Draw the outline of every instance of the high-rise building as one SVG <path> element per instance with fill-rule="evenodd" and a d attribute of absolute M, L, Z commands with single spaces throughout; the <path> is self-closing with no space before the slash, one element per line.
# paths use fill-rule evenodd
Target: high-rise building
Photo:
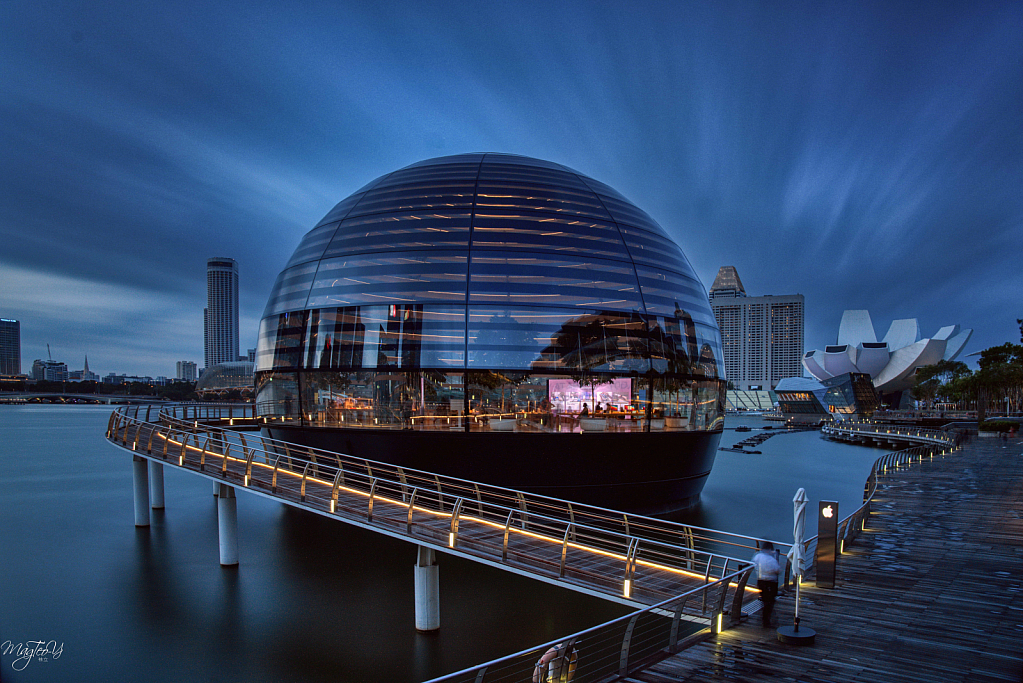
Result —
<path fill-rule="evenodd" d="M 69 381 L 69 372 L 66 364 L 58 361 L 36 359 L 33 364 L 32 371 L 32 379 L 60 382 Z"/>
<path fill-rule="evenodd" d="M 720 269 L 709 292 L 710 303 L 721 332 L 726 378 L 737 390 L 773 389 L 781 379 L 801 376 L 804 335 L 804 298 L 801 294 L 777 296 L 773 295 L 753 297 L 748 296 L 734 266 L 727 266 Z"/>
<path fill-rule="evenodd" d="M 207 305 L 204 312 L 205 367 L 209 368 L 218 363 L 237 361 L 239 350 L 239 313 L 238 290 L 239 277 L 237 263 L 234 259 L 217 257 L 207 260 Z"/>
<path fill-rule="evenodd" d="M 21 375 L 20 322 L 17 320 L 0 318 L 0 375 Z"/>
<path fill-rule="evenodd" d="M 176 379 L 182 381 L 195 382 L 197 378 L 197 363 L 190 361 L 178 361 L 176 364 Z"/>

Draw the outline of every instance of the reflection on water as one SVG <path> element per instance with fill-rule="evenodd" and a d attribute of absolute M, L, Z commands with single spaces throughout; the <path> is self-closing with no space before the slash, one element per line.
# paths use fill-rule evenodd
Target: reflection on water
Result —
<path fill-rule="evenodd" d="M 54 640 L 65 643 L 61 657 L 13 671 L 9 655 L 0 660 L 2 681 L 174 681 L 185 680 L 314 681 L 417 681 L 527 648 L 626 613 L 622 607 L 456 558 L 441 556 L 441 633 L 427 636 L 414 631 L 413 545 L 250 495 L 239 496 L 239 567 L 219 567 L 216 502 L 209 482 L 190 474 L 166 469 L 166 511 L 153 511 L 148 530 L 133 527 L 130 459 L 102 439 L 109 409 L 101 406 L 0 406 L 0 502 L 2 575 L 0 641 Z M 846 511 L 859 494 L 876 451 L 821 441 L 816 433 L 779 435 L 761 444 L 759 457 L 721 452 L 693 523 L 785 539 L 791 535 L 791 498 L 797 486 L 805 486 L 812 499 L 834 497 Z M 725 431 L 723 447 L 749 435 Z"/>

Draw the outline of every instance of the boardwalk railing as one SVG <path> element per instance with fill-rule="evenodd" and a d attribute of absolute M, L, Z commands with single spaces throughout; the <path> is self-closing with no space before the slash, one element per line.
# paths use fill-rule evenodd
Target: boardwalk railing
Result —
<path fill-rule="evenodd" d="M 824 426 L 822 434 L 833 436 L 843 436 L 857 435 L 882 440 L 889 439 L 919 443 L 920 445 L 888 453 L 878 458 L 874 463 L 864 486 L 863 505 L 839 522 L 838 528 L 839 552 L 843 550 L 845 544 L 853 541 L 864 530 L 878 486 L 879 479 L 890 470 L 897 470 L 958 449 L 963 437 L 961 433 L 907 426 L 897 426 L 871 422 L 844 422 L 839 424 Z M 806 557 L 815 561 L 818 537 L 814 536 L 806 541 Z"/>
<path fill-rule="evenodd" d="M 111 416 L 111 420 L 132 418 L 147 422 L 154 421 L 184 431 L 210 434 L 233 443 L 232 448 L 256 446 L 262 451 L 319 464 L 340 461 L 342 469 L 367 470 L 399 481 L 404 477 L 417 476 L 422 480 L 429 480 L 431 489 L 442 485 L 446 491 L 465 498 L 486 497 L 522 511 L 524 515 L 538 514 L 630 536 L 637 535 L 664 543 L 723 556 L 746 558 L 751 556 L 765 539 L 726 532 L 592 506 L 460 479 L 397 467 L 389 464 L 258 436 L 246 436 L 227 429 L 230 421 L 251 416 L 251 406 L 232 404 L 185 404 L 165 407 L 161 410 L 129 407 L 121 409 Z M 792 543 L 773 541 L 776 547 L 788 548 Z"/>
<path fill-rule="evenodd" d="M 621 679 L 721 630 L 736 620 L 730 618 L 726 623 L 726 612 L 735 615 L 752 568 L 747 567 L 705 585 L 636 612 L 557 640 L 457 672 L 434 679 L 428 683 L 495 683 L 507 681 L 593 681 Z M 687 604 L 710 604 L 712 617 L 706 627 L 698 622 L 686 620 Z M 556 657 L 552 648 L 561 645 Z"/>
<path fill-rule="evenodd" d="M 239 487 L 386 534 L 577 590 L 634 605 L 651 605 L 714 582 L 748 566 L 748 562 L 706 548 L 714 544 L 746 549 L 757 540 L 591 507 L 390 465 L 206 425 L 192 416 L 187 421 L 164 412 L 157 421 L 144 420 L 145 409 L 126 409 L 112 413 L 106 437 L 117 445 L 150 459 L 197 472 Z M 709 603 L 687 604 L 687 617 L 708 619 Z M 754 598 L 753 591 L 740 591 L 739 605 Z M 207 416 L 220 421 L 229 414 Z"/>
<path fill-rule="evenodd" d="M 833 436 L 861 436 L 878 440 L 909 441 L 922 444 L 926 443 L 945 444 L 951 438 L 946 430 L 932 429 L 903 425 L 894 425 L 865 421 L 846 421 L 827 425 L 821 430 L 823 434 Z"/>

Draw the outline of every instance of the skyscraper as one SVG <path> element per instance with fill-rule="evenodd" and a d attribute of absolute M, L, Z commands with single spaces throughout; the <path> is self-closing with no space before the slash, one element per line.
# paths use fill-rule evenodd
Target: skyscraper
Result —
<path fill-rule="evenodd" d="M 721 332 L 723 353 L 727 380 L 737 389 L 746 390 L 754 388 L 773 389 L 782 378 L 802 376 L 802 361 L 804 337 L 804 298 L 801 294 L 777 296 L 773 295 L 748 297 L 734 266 L 727 266 L 720 269 L 709 292 L 710 303 Z"/>
<path fill-rule="evenodd" d="M 20 322 L 17 320 L 0 318 L 0 375 L 16 375 L 21 374 Z"/>
<path fill-rule="evenodd" d="M 204 311 L 205 365 L 207 369 L 218 363 L 238 361 L 239 345 L 239 336 L 238 269 L 236 261 L 229 258 L 215 257 L 207 261 L 207 306 Z"/>
<path fill-rule="evenodd" d="M 187 361 L 177 361 L 176 368 L 176 379 L 191 382 L 195 382 L 197 378 L 197 367 L 195 362 Z"/>

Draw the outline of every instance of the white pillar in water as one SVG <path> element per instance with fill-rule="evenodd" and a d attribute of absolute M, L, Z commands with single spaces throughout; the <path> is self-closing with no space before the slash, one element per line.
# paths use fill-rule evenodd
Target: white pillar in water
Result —
<path fill-rule="evenodd" d="M 164 469 L 162 463 L 153 462 L 149 464 L 150 476 L 150 480 L 149 484 L 150 488 L 151 507 L 154 509 L 164 509 Z"/>
<path fill-rule="evenodd" d="M 146 527 L 150 525 L 150 517 L 148 460 L 136 455 L 133 459 L 134 516 L 135 515 L 135 527 Z"/>
<path fill-rule="evenodd" d="M 438 630 L 440 625 L 439 604 L 439 569 L 434 550 L 424 546 L 418 546 L 417 562 L 414 568 L 415 576 L 415 626 L 418 631 L 431 631 Z"/>
<path fill-rule="evenodd" d="M 219 484 L 218 514 L 220 565 L 238 565 L 237 501 L 234 488 L 226 484 Z"/>

